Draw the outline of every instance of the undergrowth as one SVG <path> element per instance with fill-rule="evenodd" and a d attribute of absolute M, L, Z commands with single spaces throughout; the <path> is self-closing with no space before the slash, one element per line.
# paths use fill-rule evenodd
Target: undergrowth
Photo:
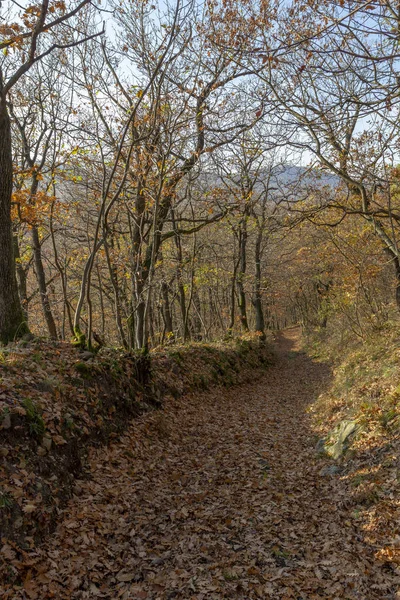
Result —
<path fill-rule="evenodd" d="M 334 328 L 311 332 L 304 338 L 307 351 L 317 360 L 332 362 L 334 372 L 333 385 L 327 393 L 321 396 L 312 409 L 317 423 L 327 423 L 332 424 L 346 418 L 354 419 L 361 425 L 360 436 L 372 433 L 377 437 L 400 432 L 400 336 L 397 323 L 393 323 L 378 331 L 366 331 L 364 340 L 338 330 L 335 334 Z"/>
<path fill-rule="evenodd" d="M 349 419 L 357 423 L 357 431 L 350 443 L 349 448 L 339 459 L 341 478 L 347 486 L 346 505 L 354 525 L 376 548 L 376 559 L 393 566 L 387 568 L 400 569 L 400 547 L 397 542 L 398 537 L 398 500 L 400 495 L 400 345 L 399 322 L 393 321 L 379 330 L 366 330 L 363 340 L 332 326 L 326 330 L 310 332 L 305 337 L 306 350 L 317 361 L 331 362 L 333 370 L 333 380 L 330 389 L 321 395 L 309 409 L 318 435 L 326 440 L 340 423 Z"/>

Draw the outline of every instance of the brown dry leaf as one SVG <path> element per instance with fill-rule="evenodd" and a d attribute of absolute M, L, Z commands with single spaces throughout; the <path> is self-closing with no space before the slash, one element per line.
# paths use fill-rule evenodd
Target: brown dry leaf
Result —
<path fill-rule="evenodd" d="M 126 572 L 121 571 L 116 575 L 116 579 L 121 582 L 129 582 L 135 579 L 135 573 L 129 572 L 128 573 Z"/>
<path fill-rule="evenodd" d="M 16 553 L 9 545 L 5 544 L 4 544 L 1 549 L 1 552 L 7 560 L 11 560 L 15 559 L 16 555 Z"/>

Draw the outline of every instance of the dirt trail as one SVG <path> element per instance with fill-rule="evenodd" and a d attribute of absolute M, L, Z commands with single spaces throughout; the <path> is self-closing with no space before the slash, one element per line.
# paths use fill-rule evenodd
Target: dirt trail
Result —
<path fill-rule="evenodd" d="M 124 437 L 109 447 L 92 450 L 90 458 L 90 478 L 78 483 L 76 496 L 63 513 L 58 529 L 43 547 L 27 556 L 24 590 L 6 592 L 3 598 L 72 598 L 213 600 L 222 598 L 241 599 L 373 599 L 396 598 L 393 581 L 373 559 L 374 549 L 365 544 L 349 520 L 343 484 L 338 476 L 322 476 L 320 472 L 325 463 L 315 453 L 315 440 L 305 409 L 329 382 L 329 369 L 298 351 L 298 330 L 286 331 L 277 342 L 277 363 L 251 384 L 225 390 L 217 390 L 169 402 L 164 411 L 148 415 L 134 422 Z"/>

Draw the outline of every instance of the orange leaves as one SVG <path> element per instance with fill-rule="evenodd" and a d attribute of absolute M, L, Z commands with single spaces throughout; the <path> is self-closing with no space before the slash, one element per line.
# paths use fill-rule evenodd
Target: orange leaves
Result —
<path fill-rule="evenodd" d="M 16 23 L 8 23 L 4 24 L 0 24 L 0 36 L 12 36 L 19 33 L 21 29 L 20 25 Z"/>
<path fill-rule="evenodd" d="M 64 1 L 60 0 L 56 0 L 56 1 L 52 3 L 49 7 L 49 12 L 53 13 L 56 11 L 60 11 L 63 15 L 66 11 L 66 4 Z"/>
<path fill-rule="evenodd" d="M 13 193 L 12 198 L 13 207 L 12 214 L 13 219 L 27 224 L 31 226 L 40 224 L 43 220 L 44 217 L 48 216 L 52 204 L 55 200 L 54 196 L 49 195 L 44 191 L 40 191 L 33 195 L 32 195 L 29 190 L 18 190 Z"/>

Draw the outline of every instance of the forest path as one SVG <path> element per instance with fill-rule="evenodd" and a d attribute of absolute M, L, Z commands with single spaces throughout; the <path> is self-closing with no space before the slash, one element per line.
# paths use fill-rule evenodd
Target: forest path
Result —
<path fill-rule="evenodd" d="M 306 408 L 329 382 L 330 372 L 327 366 L 313 361 L 298 349 L 299 330 L 290 329 L 278 338 L 276 363 L 252 383 L 229 389 L 218 389 L 168 402 L 165 410 L 146 415 L 133 422 L 124 436 L 107 448 L 92 449 L 90 455 L 90 479 L 78 482 L 77 495 L 66 508 L 57 530 L 39 550 L 31 555 L 24 590 L 11 592 L 5 598 L 76 599 L 80 598 L 210 600 L 223 598 L 240 599 L 380 599 L 397 597 L 382 568 L 373 562 L 373 549 L 364 542 L 349 520 L 344 489 L 339 476 L 322 476 L 320 472 L 325 463 L 318 458 Z"/>

